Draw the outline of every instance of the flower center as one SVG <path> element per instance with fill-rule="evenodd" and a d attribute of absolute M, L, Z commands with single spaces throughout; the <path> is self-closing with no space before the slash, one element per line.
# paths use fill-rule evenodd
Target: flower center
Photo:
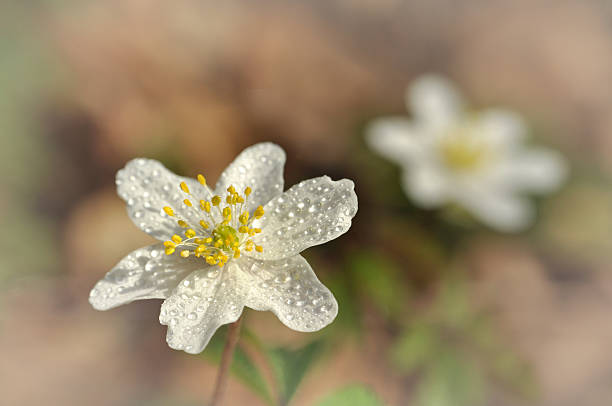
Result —
<path fill-rule="evenodd" d="M 224 200 L 220 196 L 212 194 L 206 186 L 206 180 L 203 175 L 198 175 L 197 179 L 209 195 L 210 200 L 199 200 L 198 222 L 196 226 L 192 226 L 184 219 L 177 219 L 178 226 L 187 229 L 184 231 L 185 239 L 177 234 L 173 235 L 170 240 L 164 242 L 166 256 L 178 252 L 183 259 L 191 256 L 202 257 L 208 264 L 222 267 L 232 258 L 239 258 L 242 250 L 249 252 L 254 249 L 259 252 L 263 252 L 263 247 L 255 245 L 251 237 L 262 231 L 258 228 L 251 228 L 253 220 L 261 218 L 264 213 L 263 206 L 258 206 L 251 215 L 245 206 L 252 191 L 250 187 L 246 187 L 242 195 L 236 192 L 234 186 L 229 186 Z M 186 198 L 183 202 L 186 210 L 197 211 L 190 199 Z M 187 195 L 193 197 L 186 183 L 181 181 L 180 186 L 181 191 Z M 175 210 L 167 206 L 162 209 L 168 217 L 176 217 Z"/>
<path fill-rule="evenodd" d="M 440 154 L 445 165 L 449 168 L 456 171 L 467 171 L 475 169 L 483 165 L 488 155 L 488 148 L 482 140 L 473 133 L 473 129 L 468 125 L 463 125 L 453 130 L 453 133 L 444 138 L 439 145 Z"/>

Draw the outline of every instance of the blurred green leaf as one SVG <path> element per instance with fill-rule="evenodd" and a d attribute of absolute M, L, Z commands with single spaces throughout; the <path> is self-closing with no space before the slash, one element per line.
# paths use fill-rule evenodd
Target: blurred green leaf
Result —
<path fill-rule="evenodd" d="M 268 351 L 268 356 L 278 384 L 280 393 L 280 405 L 287 405 L 294 394 L 309 368 L 313 365 L 316 360 L 321 353 L 324 345 L 322 340 L 315 340 L 305 346 L 295 350 L 282 347 L 272 349 Z"/>
<path fill-rule="evenodd" d="M 391 351 L 392 362 L 401 370 L 408 373 L 412 372 L 417 368 L 425 364 L 435 356 L 439 342 L 436 331 L 430 326 L 423 323 L 418 323 L 404 330 L 394 345 Z"/>
<path fill-rule="evenodd" d="M 372 390 L 362 385 L 353 385 L 340 389 L 324 398 L 323 400 L 316 404 L 316 406 L 383 406 L 384 404 Z"/>
<path fill-rule="evenodd" d="M 230 371 L 237 378 L 269 404 L 274 404 L 268 385 L 256 365 L 248 354 L 238 345 L 235 351 Z M 225 343 L 226 332 L 227 328 L 222 328 L 216 333 L 204 352 L 202 353 L 204 357 L 218 363 L 220 361 Z"/>
<path fill-rule="evenodd" d="M 418 386 L 415 397 L 416 405 L 421 406 L 476 406 L 482 404 L 484 399 L 484 378 L 478 367 L 470 359 L 460 356 L 454 349 L 440 351 L 433 362 L 429 365 L 422 381 Z"/>
<path fill-rule="evenodd" d="M 356 288 L 370 298 L 379 311 L 386 317 L 390 317 L 399 313 L 403 307 L 405 289 L 400 277 L 400 271 L 396 265 L 388 259 L 374 252 L 363 251 L 353 255 L 349 263 L 349 268 L 353 277 Z"/>

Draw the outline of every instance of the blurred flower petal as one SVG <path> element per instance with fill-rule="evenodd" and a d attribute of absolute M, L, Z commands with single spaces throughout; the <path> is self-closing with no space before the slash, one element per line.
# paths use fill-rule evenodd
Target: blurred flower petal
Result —
<path fill-rule="evenodd" d="M 421 122 L 427 126 L 439 128 L 455 120 L 462 114 L 463 104 L 461 97 L 456 90 L 453 84 L 447 78 L 432 74 L 428 74 L 417 79 L 407 92 L 407 104 L 417 121 Z"/>

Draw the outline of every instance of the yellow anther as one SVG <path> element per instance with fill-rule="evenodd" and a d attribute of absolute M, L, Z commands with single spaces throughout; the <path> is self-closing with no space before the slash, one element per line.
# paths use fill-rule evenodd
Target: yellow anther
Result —
<path fill-rule="evenodd" d="M 258 219 L 262 217 L 264 214 L 264 210 L 262 206 L 260 206 L 262 205 L 258 206 L 254 212 L 254 217 Z"/>
<path fill-rule="evenodd" d="M 174 212 L 172 208 L 167 206 L 163 207 L 164 212 L 169 216 L 174 216 Z"/>
<path fill-rule="evenodd" d="M 169 246 L 170 247 L 166 247 L 165 252 L 166 255 L 170 255 L 174 253 L 175 251 L 175 247 Z"/>
<path fill-rule="evenodd" d="M 188 187 L 186 183 L 185 182 L 181 182 L 180 185 L 181 190 L 184 192 L 189 194 L 190 192 Z"/>
<path fill-rule="evenodd" d="M 247 212 L 243 212 L 239 217 L 240 224 L 241 223 L 245 225 L 248 223 L 249 217 L 249 213 Z"/>
<path fill-rule="evenodd" d="M 211 206 L 210 202 L 206 201 L 205 202 L 203 206 L 203 209 L 208 213 L 210 212 Z"/>
<path fill-rule="evenodd" d="M 191 207 L 193 206 L 190 200 L 188 199 L 184 199 L 183 203 L 188 206 Z"/>
<path fill-rule="evenodd" d="M 183 220 L 178 220 L 178 222 L 177 222 L 180 227 L 187 228 L 189 227 L 188 223 Z"/>
<path fill-rule="evenodd" d="M 247 186 L 244 191 L 245 196 L 247 196 L 247 197 L 252 193 L 252 189 L 251 188 Z"/>
<path fill-rule="evenodd" d="M 261 233 L 262 229 L 261 231 L 261 228 L 255 228 L 252 230 L 256 233 Z"/>
<path fill-rule="evenodd" d="M 223 210 L 223 217 L 227 218 L 231 218 L 231 208 L 229 207 L 225 207 Z"/>
<path fill-rule="evenodd" d="M 186 250 L 182 250 L 180 253 L 181 257 L 185 258 L 189 257 L 190 253 L 190 251 Z"/>
<path fill-rule="evenodd" d="M 209 237 L 205 239 L 205 243 L 209 244 L 214 240 L 210 237 Z"/>
<path fill-rule="evenodd" d="M 238 231 L 245 234 L 249 232 L 249 231 L 248 227 L 243 225 L 244 226 L 239 227 Z"/>
<path fill-rule="evenodd" d="M 176 243 L 176 244 L 180 244 L 182 242 L 182 238 L 178 235 L 177 236 L 176 234 L 171 237 L 172 241 Z"/>
<path fill-rule="evenodd" d="M 228 204 L 232 204 L 232 196 L 228 195 L 226 198 L 226 203 Z"/>
<path fill-rule="evenodd" d="M 256 251 L 261 253 L 262 251 L 263 253 L 263 247 L 261 246 L 255 246 L 255 249 Z"/>
<path fill-rule="evenodd" d="M 237 196 L 236 201 L 241 204 L 245 202 L 245 199 L 243 197 L 239 196 Z"/>
<path fill-rule="evenodd" d="M 235 249 L 237 250 L 234 250 L 234 254 L 233 257 L 235 258 L 239 258 L 241 253 L 239 249 Z"/>
<path fill-rule="evenodd" d="M 196 236 L 196 232 L 193 229 L 189 229 L 185 231 L 185 234 L 187 238 L 192 238 Z"/>
<path fill-rule="evenodd" d="M 215 258 L 212 256 L 207 256 L 205 259 L 208 264 L 213 265 L 216 263 Z"/>
<path fill-rule="evenodd" d="M 205 245 L 199 245 L 196 249 L 196 253 L 202 254 L 206 252 L 207 250 Z"/>
<path fill-rule="evenodd" d="M 204 220 L 200 220 L 199 224 L 200 224 L 202 228 L 207 229 L 209 228 L 209 224 L 205 221 Z"/>
<path fill-rule="evenodd" d="M 221 200 L 221 198 L 220 197 L 215 195 L 215 196 L 211 199 L 213 206 L 218 206 L 220 204 Z"/>
<path fill-rule="evenodd" d="M 194 241 L 194 243 L 199 244 L 203 244 L 207 241 L 205 239 L 201 238 L 196 238 Z"/>
<path fill-rule="evenodd" d="M 200 181 L 198 182 L 204 186 L 206 186 L 206 179 L 202 174 L 198 174 L 197 176 L 197 180 Z"/>
<path fill-rule="evenodd" d="M 167 248 L 170 247 L 174 247 L 175 245 L 176 244 L 172 241 L 164 241 L 163 245 Z"/>
<path fill-rule="evenodd" d="M 228 192 L 233 195 L 234 193 L 235 195 L 236 191 L 233 185 L 230 185 L 227 189 Z"/>

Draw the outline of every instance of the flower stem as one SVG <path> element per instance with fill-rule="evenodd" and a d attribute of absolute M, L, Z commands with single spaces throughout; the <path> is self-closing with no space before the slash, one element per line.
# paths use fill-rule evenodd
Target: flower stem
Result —
<path fill-rule="evenodd" d="M 243 315 L 241 315 L 236 322 L 229 324 L 225 345 L 222 356 L 212 398 L 208 406 L 217 406 L 221 400 L 225 391 L 227 384 L 227 380 L 235 349 L 240 337 L 240 331 Z"/>

